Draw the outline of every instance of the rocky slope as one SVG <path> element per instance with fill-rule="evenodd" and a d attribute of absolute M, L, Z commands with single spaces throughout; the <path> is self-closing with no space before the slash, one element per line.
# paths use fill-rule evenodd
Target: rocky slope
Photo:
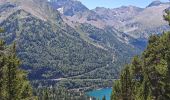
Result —
<path fill-rule="evenodd" d="M 170 28 L 169 27 L 165 21 L 163 19 L 164 10 L 170 6 L 170 4 L 169 3 L 165 3 L 158 1 L 154 1 L 145 8 L 141 8 L 133 6 L 124 6 L 117 8 L 110 9 L 101 7 L 97 7 L 96 9 L 90 10 L 87 9 L 80 12 L 78 12 L 69 16 L 65 14 L 63 15 L 70 21 L 82 23 L 87 23 L 97 27 L 103 29 L 108 26 L 113 27 L 119 31 L 123 32 L 135 38 L 147 39 L 151 34 L 160 33 L 162 33 L 162 30 L 167 30 Z M 62 6 L 65 7 L 70 1 L 75 2 L 77 2 L 73 0 L 64 0 L 62 1 L 66 4 Z M 68 5 L 74 8 L 74 6 L 76 7 L 81 6 L 82 6 L 82 4 L 80 5 L 77 4 L 76 6 L 75 5 Z M 57 3 L 56 1 L 55 4 Z"/>
<path fill-rule="evenodd" d="M 133 19 L 128 21 L 123 28 L 124 32 L 129 34 L 129 35 L 133 36 L 137 38 L 147 38 L 152 34 L 158 34 L 163 32 L 164 31 L 169 30 L 169 28 L 168 23 L 165 22 L 163 18 L 164 10 L 168 8 L 170 6 L 169 3 L 162 3 L 162 4 L 155 6 L 150 6 L 146 8 L 138 14 L 136 16 L 135 15 Z"/>
<path fill-rule="evenodd" d="M 88 11 L 88 8 L 81 3 L 81 2 L 74 0 L 75 1 L 71 0 L 50 0 L 50 5 L 56 9 L 61 13 L 67 16 L 72 16 L 78 13 L 82 13 L 83 12 Z"/>

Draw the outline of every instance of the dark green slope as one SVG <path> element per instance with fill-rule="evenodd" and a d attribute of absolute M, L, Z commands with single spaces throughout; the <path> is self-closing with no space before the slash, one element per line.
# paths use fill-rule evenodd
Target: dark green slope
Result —
<path fill-rule="evenodd" d="M 89 24 L 81 24 L 76 27 L 76 30 L 78 30 L 80 34 L 80 37 L 84 39 L 91 44 L 104 49 L 105 50 L 109 51 L 111 56 L 112 56 L 112 62 L 107 64 L 107 66 L 104 66 L 101 68 L 90 71 L 90 72 L 83 75 L 78 76 L 76 77 L 83 78 L 88 78 L 92 79 L 95 75 L 95 78 L 100 78 L 104 79 L 111 78 L 117 78 L 117 76 L 119 73 L 122 67 L 121 67 L 125 62 L 129 62 L 132 56 L 139 54 L 141 54 L 140 53 L 144 47 L 142 48 L 136 46 L 140 46 L 139 42 L 140 43 L 141 41 L 136 40 L 131 37 L 130 37 L 123 33 L 118 33 L 118 31 L 114 30 L 112 29 L 114 28 L 106 28 L 103 30 Z M 116 36 L 118 35 L 123 35 L 121 36 Z M 128 38 L 128 40 L 124 39 L 127 38 Z M 145 44 L 146 43 L 142 43 L 140 44 Z"/>
<path fill-rule="evenodd" d="M 126 57 L 130 57 L 138 52 L 138 49 L 140 52 L 140 49 L 133 46 L 135 45 L 131 44 L 132 41 L 135 41 L 135 39 L 133 39 L 125 34 L 117 31 L 110 27 L 106 27 L 105 29 L 100 29 L 96 27 L 89 24 L 81 24 L 80 27 L 81 30 L 88 35 L 88 39 L 89 37 L 93 42 L 97 43 L 105 48 L 110 51 L 115 52 L 115 55 L 116 53 L 118 57 L 126 55 Z M 118 36 L 119 35 L 121 36 Z"/>

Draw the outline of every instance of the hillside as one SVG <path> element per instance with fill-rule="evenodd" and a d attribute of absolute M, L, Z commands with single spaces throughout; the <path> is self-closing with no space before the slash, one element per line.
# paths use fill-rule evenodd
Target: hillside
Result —
<path fill-rule="evenodd" d="M 47 1 L 43 0 L 26 0 L 28 1 L 21 0 L 17 1 L 13 0 L 8 0 L 1 3 L 0 8 L 0 15 L 1 13 L 0 21 L 0 25 L 6 32 L 0 34 L 0 38 L 5 40 L 8 45 L 16 41 L 17 47 L 17 53 L 18 57 L 22 60 L 22 68 L 26 69 L 29 73 L 30 79 L 53 79 L 73 77 L 80 78 L 89 78 L 93 79 L 98 78 L 106 78 L 104 79 L 116 78 L 120 69 L 122 64 L 127 61 L 134 55 L 140 52 L 141 48 L 136 47 L 140 41 L 134 39 L 130 37 L 125 34 L 111 28 L 101 29 L 91 25 L 87 24 L 79 24 L 75 27 L 71 27 L 64 22 L 59 12 L 55 10 L 51 7 Z M 126 57 L 123 56 L 126 55 Z"/>
<path fill-rule="evenodd" d="M 17 44 L 17 48 L 18 56 L 22 59 L 24 68 L 29 69 L 34 72 L 31 74 L 33 77 L 35 73 L 38 78 L 44 76 L 50 72 L 52 75 L 47 76 L 50 77 L 55 78 L 60 77 L 64 77 L 71 76 L 79 74 L 80 73 L 76 73 L 77 69 L 81 73 L 88 71 L 86 67 L 91 64 L 94 64 L 94 69 L 95 67 L 99 67 L 102 65 L 95 64 L 95 61 L 99 60 L 103 58 L 107 59 L 109 61 L 109 57 L 107 58 L 108 52 L 101 49 L 99 49 L 87 43 L 81 39 L 79 38 L 79 34 L 74 30 L 68 26 L 63 26 L 62 25 L 63 24 L 62 19 L 55 19 L 56 23 L 52 23 L 50 21 L 46 21 L 39 18 L 43 16 L 35 16 L 31 13 L 36 13 L 34 12 L 29 12 L 25 11 L 25 8 L 21 9 L 17 9 L 18 8 L 14 5 L 10 4 L 6 4 L 1 7 L 7 6 L 7 8 L 11 10 L 15 9 L 17 10 L 13 12 L 1 23 L 1 27 L 5 29 L 6 32 L 3 34 L 1 34 L 1 38 L 5 39 L 6 43 L 10 44 L 15 41 Z M 12 9 L 8 8 L 8 6 L 14 6 Z M 86 62 L 88 64 L 83 64 L 82 61 Z M 89 54 L 84 55 L 86 51 Z M 60 22 L 61 20 L 61 25 L 58 24 L 57 23 Z M 100 55 L 99 52 L 103 52 Z M 89 56 L 91 57 L 89 60 Z M 73 58 L 74 55 L 74 60 Z M 79 66 L 76 65 L 78 64 Z M 77 67 L 78 69 L 75 68 Z"/>
<path fill-rule="evenodd" d="M 129 62 L 132 57 L 141 53 L 145 48 L 147 43 L 147 39 L 150 34 L 155 33 L 159 34 L 163 30 L 168 30 L 169 28 L 167 23 L 163 21 L 162 17 L 164 9 L 168 8 L 168 3 L 153 4 L 145 8 L 141 8 L 133 6 L 123 6 L 119 8 L 110 9 L 101 7 L 91 10 L 84 6 L 81 2 L 72 0 L 54 0 L 50 2 L 46 0 L 4 0 L 0 2 L 0 26 L 6 31 L 0 34 L 0 39 L 5 40 L 7 45 L 11 45 L 15 41 L 17 45 L 17 56 L 21 59 L 22 63 L 21 67 L 29 72 L 29 79 L 34 83 L 39 85 L 39 81 L 44 81 L 41 83 L 48 85 L 48 81 L 55 81 L 54 83 L 60 81 L 57 85 L 70 88 L 89 87 L 94 87 L 99 86 L 99 87 L 110 86 L 112 79 L 118 78 L 120 71 L 125 63 Z M 155 13 L 155 8 L 159 12 Z M 109 83 L 105 82 L 109 80 Z M 93 83 L 97 83 L 92 86 Z"/>

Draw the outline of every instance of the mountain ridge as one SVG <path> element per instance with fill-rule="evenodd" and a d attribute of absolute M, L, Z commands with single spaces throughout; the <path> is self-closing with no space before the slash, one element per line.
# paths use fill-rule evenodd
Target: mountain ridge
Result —
<path fill-rule="evenodd" d="M 67 16 L 73 16 L 75 14 L 79 12 L 83 12 L 89 10 L 87 7 L 83 5 L 80 1 L 74 0 L 51 0 L 50 3 L 53 7 L 59 11 L 61 11 L 59 12 Z"/>
<path fill-rule="evenodd" d="M 162 4 L 165 4 L 169 2 L 161 2 L 160 0 L 156 0 L 152 2 L 146 7 L 158 6 Z"/>
<path fill-rule="evenodd" d="M 147 39 L 150 35 L 155 33 L 155 32 L 151 30 L 154 30 L 158 28 L 168 30 L 169 28 L 168 24 L 162 18 L 164 10 L 170 6 L 170 4 L 165 2 L 160 2 L 156 6 L 155 3 L 159 1 L 153 1 L 155 2 L 150 3 L 146 8 L 142 8 L 134 6 L 124 6 L 116 8 L 111 8 L 97 7 L 96 9 L 90 10 L 86 10 L 82 12 L 75 13 L 74 15 L 70 16 L 64 15 L 67 19 L 73 22 L 83 23 L 87 23 L 97 27 L 103 29 L 108 26 L 111 26 L 115 28 L 119 31 L 123 32 L 137 39 L 138 38 L 143 38 Z M 149 25 L 149 23 L 153 23 L 153 27 L 148 27 Z M 158 33 L 162 33 L 162 31 L 158 29 Z M 147 19 L 148 18 L 148 16 L 149 16 L 153 17 L 151 19 Z M 156 12 L 158 16 L 153 16 L 153 14 L 156 14 Z M 141 19 L 146 19 L 148 20 L 146 21 L 145 21 Z M 67 0 L 70 1 L 75 2 L 72 0 Z M 67 2 L 64 3 L 67 4 Z M 66 6 L 68 5 L 63 5 Z"/>

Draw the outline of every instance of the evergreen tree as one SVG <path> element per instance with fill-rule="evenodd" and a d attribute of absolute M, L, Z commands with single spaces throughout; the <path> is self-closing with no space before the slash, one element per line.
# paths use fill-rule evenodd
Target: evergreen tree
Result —
<path fill-rule="evenodd" d="M 102 100 L 106 100 L 106 96 L 105 95 L 102 99 Z"/>
<path fill-rule="evenodd" d="M 118 80 L 114 82 L 113 89 L 111 97 L 111 100 L 120 100 L 122 97 L 122 92 L 120 82 L 119 80 Z"/>
<path fill-rule="evenodd" d="M 0 41 L 0 100 L 21 100 L 36 99 L 34 96 L 33 98 L 31 86 L 28 80 L 27 79 L 26 72 L 22 70 L 21 71 L 20 64 L 21 64 L 19 59 L 17 58 L 16 53 L 16 46 L 15 42 L 12 46 L 5 46 L 5 42 L 1 40 Z M 0 33 L 3 33 L 4 31 L 1 27 L 0 29 Z"/>
<path fill-rule="evenodd" d="M 169 26 L 170 24 L 170 10 L 166 9 L 165 11 L 166 15 L 164 15 L 164 19 L 169 22 Z"/>
<path fill-rule="evenodd" d="M 13 46 L 5 46 L 5 42 L 1 41 L 0 42 L 0 100 L 26 100 L 31 99 L 35 100 L 37 98 L 34 98 L 32 94 L 32 90 L 29 81 L 27 79 L 26 72 L 24 71 L 19 67 L 21 63 L 19 59 L 17 57 L 15 52 L 16 48 L 16 47 L 15 43 Z"/>
<path fill-rule="evenodd" d="M 0 40 L 0 100 L 3 100 L 4 98 L 4 92 L 5 94 L 4 89 L 4 85 L 5 85 L 4 81 L 5 79 L 4 74 L 5 60 L 4 54 L 3 51 L 5 47 L 4 46 L 4 41 Z"/>
<path fill-rule="evenodd" d="M 4 31 L 1 27 L 0 29 L 0 33 L 3 33 Z"/>
<path fill-rule="evenodd" d="M 44 95 L 43 100 L 49 100 L 49 96 L 48 92 L 50 92 L 46 89 L 47 90 L 44 90 L 43 95 L 43 97 Z"/>

